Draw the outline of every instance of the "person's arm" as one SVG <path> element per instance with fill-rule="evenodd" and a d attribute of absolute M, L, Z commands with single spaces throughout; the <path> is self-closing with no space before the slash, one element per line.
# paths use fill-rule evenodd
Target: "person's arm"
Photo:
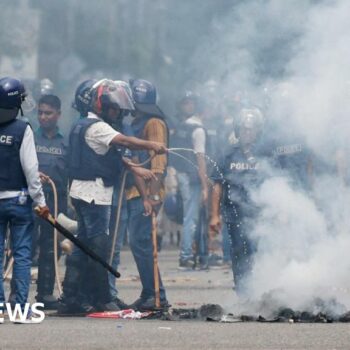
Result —
<path fill-rule="evenodd" d="M 111 140 L 110 144 L 119 145 L 126 147 L 130 149 L 139 150 L 143 150 L 143 149 L 151 151 L 153 151 L 157 154 L 162 154 L 167 152 L 167 148 L 166 148 L 165 144 L 161 144 L 156 142 L 148 141 L 143 140 L 132 136 L 126 136 L 120 133 L 119 133 Z"/>
<path fill-rule="evenodd" d="M 195 129 L 192 136 L 193 143 L 194 147 L 194 151 L 195 151 L 197 156 L 198 174 L 200 179 L 202 190 L 202 200 L 205 205 L 208 199 L 208 181 L 206 165 L 205 159 L 204 155 L 206 150 L 205 151 L 206 136 L 203 128 L 199 128 Z"/>
<path fill-rule="evenodd" d="M 146 184 L 142 177 L 138 176 L 139 175 L 134 174 L 135 185 L 143 200 L 143 203 L 145 211 L 145 215 L 148 216 L 152 214 L 153 209 L 152 204 L 149 199 L 147 195 L 147 189 Z"/>
<path fill-rule="evenodd" d="M 158 155 L 152 158 L 150 166 L 151 170 L 155 176 L 151 180 L 149 184 L 149 190 L 150 198 L 154 200 L 154 197 L 159 196 L 164 180 L 164 175 L 166 170 L 167 162 L 167 156 L 164 154 Z M 168 140 L 167 126 L 164 122 L 157 118 L 153 118 L 149 120 L 145 127 L 144 136 L 146 140 L 153 141 L 162 144 L 167 144 Z M 157 199 L 156 202 L 161 203 Z"/>
<path fill-rule="evenodd" d="M 202 200 L 204 204 L 206 204 L 208 199 L 208 179 L 207 174 L 206 163 L 204 155 L 205 154 L 199 153 L 197 156 L 198 172 L 201 184 L 202 190 Z"/>
<path fill-rule="evenodd" d="M 138 166 L 133 165 L 138 163 L 138 160 L 135 156 L 132 161 L 128 158 L 123 157 L 123 160 L 124 164 L 128 169 L 130 171 L 135 175 L 140 177 L 144 180 L 151 180 L 155 178 L 155 176 L 151 170 Z"/>
<path fill-rule="evenodd" d="M 27 125 L 24 135 L 20 149 L 20 160 L 25 177 L 27 182 L 29 195 L 33 200 L 36 205 L 42 208 L 46 207 L 46 203 L 42 188 L 42 185 L 40 179 L 38 167 L 38 160 L 35 147 L 34 136 L 31 128 Z"/>
<path fill-rule="evenodd" d="M 215 183 L 213 188 L 211 200 L 211 211 L 209 227 L 209 232 L 211 237 L 213 237 L 217 234 L 218 234 L 221 228 L 220 209 L 220 204 L 222 192 L 222 185 L 219 183 Z"/>

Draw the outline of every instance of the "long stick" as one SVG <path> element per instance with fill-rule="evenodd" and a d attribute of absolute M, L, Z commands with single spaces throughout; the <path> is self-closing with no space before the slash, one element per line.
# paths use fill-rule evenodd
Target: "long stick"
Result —
<path fill-rule="evenodd" d="M 63 293 L 62 289 L 59 274 L 58 259 L 59 261 L 58 252 L 58 233 L 56 228 L 54 228 L 54 238 L 53 242 L 54 246 L 54 265 L 56 284 L 60 297 Z M 57 190 L 56 186 L 54 182 L 50 177 L 48 181 L 52 188 L 54 199 L 54 217 L 57 217 L 58 213 L 58 199 Z"/>
<path fill-rule="evenodd" d="M 118 234 L 119 227 L 120 221 L 120 217 L 122 206 L 125 185 L 127 173 L 127 171 L 124 171 L 122 177 L 121 183 L 120 190 L 117 207 L 116 221 L 115 228 L 113 233 L 112 244 L 109 261 L 109 264 L 112 265 L 115 251 L 116 242 Z"/>
<path fill-rule="evenodd" d="M 159 281 L 158 260 L 157 239 L 157 224 L 156 215 L 154 211 L 152 213 L 152 231 L 153 251 L 153 256 L 154 274 L 154 278 L 155 298 L 155 304 L 156 308 L 160 308 L 160 290 Z"/>
<path fill-rule="evenodd" d="M 98 255 L 86 245 L 74 236 L 71 232 L 66 229 L 56 221 L 54 217 L 50 214 L 46 220 L 49 223 L 68 239 L 70 240 L 86 254 L 94 260 L 99 263 L 104 267 L 116 277 L 118 278 L 120 277 L 120 273 L 118 272 Z M 35 210 L 38 212 L 39 208 Z"/>
<path fill-rule="evenodd" d="M 10 246 L 10 234 L 9 229 L 7 229 L 6 236 L 6 243 L 5 252 L 7 249 L 7 252 L 5 258 L 7 261 L 7 265 L 3 277 L 4 282 L 5 280 L 8 276 L 13 268 L 14 260 Z"/>

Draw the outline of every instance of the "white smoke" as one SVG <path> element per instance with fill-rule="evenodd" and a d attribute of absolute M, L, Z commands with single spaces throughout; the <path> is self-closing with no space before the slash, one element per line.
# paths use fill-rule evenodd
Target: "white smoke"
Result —
<path fill-rule="evenodd" d="M 350 74 L 350 23 L 348 15 L 350 11 L 350 2 L 346 0 L 332 1 L 250 1 L 240 6 L 216 27 L 223 36 L 213 46 L 211 60 L 222 58 L 222 65 L 215 66 L 211 75 L 221 76 L 224 91 L 234 90 L 239 84 L 249 90 L 250 96 L 256 96 L 265 84 L 273 87 L 270 94 L 269 118 L 286 124 L 288 133 L 305 137 L 314 157 L 320 160 L 332 171 L 322 174 L 316 168 L 313 175 L 313 191 L 307 193 L 291 184 L 288 179 L 276 176 L 269 179 L 253 195 L 254 200 L 262 209 L 251 235 L 257 246 L 252 274 L 247 281 L 248 294 L 252 301 L 262 301 L 255 311 L 268 299 L 264 311 L 271 312 L 280 307 L 291 307 L 295 309 L 313 310 L 316 300 L 323 299 L 325 309 L 338 313 L 350 308 L 350 281 L 348 276 L 350 269 L 350 191 L 336 175 L 336 153 L 350 150 L 346 144 L 350 135 L 350 92 L 349 88 Z M 275 59 L 277 74 L 271 68 L 263 70 L 259 65 L 260 53 L 271 48 L 271 61 Z M 281 47 L 285 47 L 286 55 L 280 52 Z M 280 59 L 272 58 L 275 53 Z M 219 29 L 226 26 L 226 32 Z M 230 22 L 232 31 L 228 30 Z"/>

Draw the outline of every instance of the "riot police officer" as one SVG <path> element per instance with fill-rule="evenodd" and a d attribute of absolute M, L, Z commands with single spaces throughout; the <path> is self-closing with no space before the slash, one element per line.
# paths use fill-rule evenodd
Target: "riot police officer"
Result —
<path fill-rule="evenodd" d="M 244 293 L 244 279 L 249 272 L 251 267 L 251 257 L 254 251 L 254 247 L 249 237 L 249 232 L 251 229 L 258 210 L 251 199 L 250 192 L 260 184 L 264 178 L 264 170 L 262 164 L 264 158 L 269 157 L 269 151 L 265 149 L 258 144 L 258 139 L 262 126 L 262 122 L 261 115 L 252 109 L 244 109 L 241 113 L 237 127 L 238 143 L 229 146 L 219 164 L 218 169 L 214 171 L 213 178 L 215 183 L 212 195 L 212 202 L 210 226 L 211 234 L 218 233 L 221 227 L 220 208 L 220 202 L 222 203 L 224 220 L 227 225 L 231 243 L 231 253 L 232 263 L 235 285 L 235 289 L 238 294 Z"/>
<path fill-rule="evenodd" d="M 19 80 L 8 77 L 0 79 L 0 260 L 3 261 L 4 243 L 7 228 L 9 228 L 12 245 L 14 261 L 13 275 L 14 297 L 10 302 L 19 303 L 24 308 L 28 296 L 30 283 L 31 251 L 33 224 L 32 203 L 39 207 L 40 216 L 46 217 L 50 214 L 43 193 L 38 170 L 38 162 L 35 148 L 33 132 L 28 124 L 16 118 L 21 109 L 21 105 L 25 98 L 25 90 L 23 85 Z M 5 298 L 2 277 L 0 280 L 0 303 L 5 303 Z M 2 263 L 0 268 L 2 272 Z"/>
<path fill-rule="evenodd" d="M 72 103 L 72 107 L 78 111 L 80 115 L 78 117 L 83 118 L 87 117 L 89 110 L 90 112 L 91 106 L 91 97 L 92 99 L 91 93 L 90 93 L 93 86 L 97 81 L 93 79 L 88 79 L 79 84 L 75 91 L 74 102 Z"/>
<path fill-rule="evenodd" d="M 61 101 L 57 96 L 48 94 L 42 96 L 38 103 L 38 119 L 40 127 L 35 134 L 35 141 L 39 164 L 39 171 L 43 174 L 42 179 L 46 201 L 50 209 L 53 210 L 55 206 L 53 188 L 47 180 L 51 179 L 54 183 L 57 190 L 57 209 L 59 213 L 66 213 L 67 207 L 67 197 L 68 175 L 66 170 L 67 166 L 66 161 L 67 146 L 65 137 L 61 133 L 57 124 L 61 114 Z M 39 247 L 40 247 L 38 273 L 36 301 L 45 303 L 45 309 L 57 308 L 57 301 L 53 296 L 54 283 L 55 279 L 54 262 L 54 257 L 53 230 L 52 226 L 45 222 L 40 220 L 36 220 L 36 229 L 40 230 Z"/>

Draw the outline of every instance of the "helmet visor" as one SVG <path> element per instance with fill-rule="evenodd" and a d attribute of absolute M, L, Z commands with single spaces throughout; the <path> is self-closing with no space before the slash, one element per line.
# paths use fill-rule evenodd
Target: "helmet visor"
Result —
<path fill-rule="evenodd" d="M 108 104 L 108 107 L 114 108 L 112 107 L 114 106 L 123 110 L 127 110 L 131 111 L 134 110 L 134 105 L 131 97 L 129 93 L 127 88 L 122 84 L 117 83 L 111 80 L 104 80 L 94 84 L 97 89 L 97 97 L 102 99 L 104 103 Z"/>

